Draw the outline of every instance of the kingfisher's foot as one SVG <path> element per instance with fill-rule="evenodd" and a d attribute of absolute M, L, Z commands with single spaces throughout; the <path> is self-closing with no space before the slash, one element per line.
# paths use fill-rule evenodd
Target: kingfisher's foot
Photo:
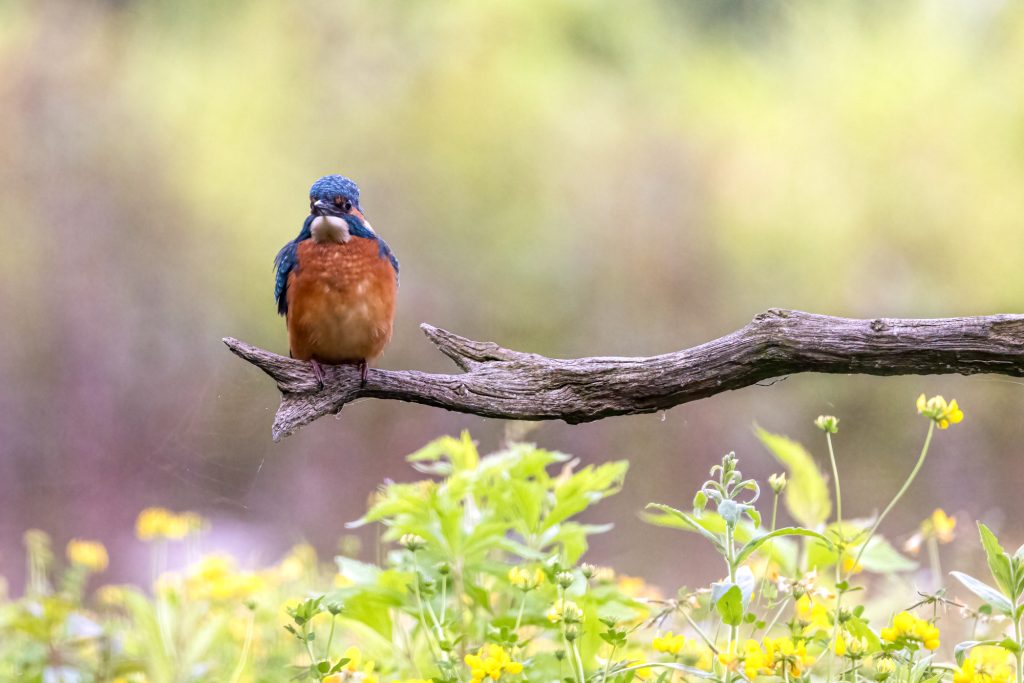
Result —
<path fill-rule="evenodd" d="M 324 382 L 325 375 L 322 367 L 319 362 L 312 358 L 310 361 L 314 376 L 316 377 L 318 384 L 318 391 L 323 390 L 325 385 Z"/>
<path fill-rule="evenodd" d="M 360 372 L 361 388 L 365 387 L 366 383 L 367 371 L 367 363 L 365 359 L 358 363 L 358 365 Z"/>

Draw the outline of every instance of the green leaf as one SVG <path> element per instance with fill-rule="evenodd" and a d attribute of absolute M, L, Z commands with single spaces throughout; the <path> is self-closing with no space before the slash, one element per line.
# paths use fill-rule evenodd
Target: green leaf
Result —
<path fill-rule="evenodd" d="M 805 536 L 814 537 L 822 541 L 831 549 L 832 543 L 823 535 L 817 532 L 807 529 L 796 527 L 785 527 L 763 535 L 756 538 L 750 541 L 743 546 L 736 557 L 737 564 L 741 563 L 746 559 L 763 544 L 775 538 L 783 536 Z"/>
<path fill-rule="evenodd" d="M 875 535 L 869 540 L 866 548 L 861 556 L 860 562 L 865 570 L 876 573 L 885 574 L 896 572 L 912 571 L 918 567 L 918 563 L 904 556 L 881 535 Z"/>
<path fill-rule="evenodd" d="M 986 525 L 978 522 L 978 526 L 982 544 L 985 551 L 988 565 L 991 573 L 996 583 L 1003 592 L 1007 596 L 1013 601 L 1018 597 L 1014 584 L 1012 566 L 1009 558 L 999 543 L 997 538 Z"/>
<path fill-rule="evenodd" d="M 696 520 L 688 514 L 670 506 L 655 503 L 651 503 L 646 506 L 647 509 L 656 509 L 670 516 L 681 520 L 687 524 L 689 528 L 703 536 L 714 544 L 720 551 L 724 551 L 724 546 L 717 536 L 706 529 Z"/>
<path fill-rule="evenodd" d="M 725 624 L 731 626 L 737 626 L 741 624 L 743 615 L 743 596 L 740 586 L 733 584 L 725 592 L 716 603 L 716 607 Z"/>
<path fill-rule="evenodd" d="M 1013 611 L 1013 607 L 1009 600 L 996 589 L 969 575 L 957 571 L 953 571 L 949 574 L 962 583 L 965 587 L 991 606 L 1004 614 L 1012 616 Z"/>
<path fill-rule="evenodd" d="M 805 527 L 816 527 L 826 521 L 831 513 L 832 505 L 825 479 L 812 457 L 802 445 L 786 437 L 768 432 L 758 427 L 754 432 L 762 443 L 780 463 L 787 468 L 789 482 L 783 494 L 784 502 L 791 516 Z"/>

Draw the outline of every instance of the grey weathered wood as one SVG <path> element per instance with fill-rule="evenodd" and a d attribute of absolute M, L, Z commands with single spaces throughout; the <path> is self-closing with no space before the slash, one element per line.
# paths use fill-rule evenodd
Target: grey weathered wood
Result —
<path fill-rule="evenodd" d="M 338 413 L 345 404 L 362 397 L 397 399 L 488 417 L 527 420 L 561 419 L 569 423 L 583 423 L 611 416 L 654 412 L 772 378 L 803 372 L 868 374 L 873 375 L 993 373 L 1024 377 L 1024 315 L 1001 315 L 938 319 L 849 319 L 771 308 L 738 331 L 689 349 L 646 358 L 614 357 L 556 359 L 506 349 L 493 343 L 470 340 L 426 324 L 420 325 L 430 340 L 465 372 L 453 375 L 370 369 L 365 387 L 360 387 L 358 370 L 353 366 L 325 366 L 325 387 L 320 391 L 308 363 L 289 359 L 231 338 L 223 340 L 234 353 L 262 369 L 276 381 L 283 397 L 272 429 L 275 441 L 323 415 Z"/>

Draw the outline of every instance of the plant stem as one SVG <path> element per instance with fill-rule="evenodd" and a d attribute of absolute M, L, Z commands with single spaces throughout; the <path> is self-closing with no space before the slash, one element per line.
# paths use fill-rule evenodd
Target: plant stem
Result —
<path fill-rule="evenodd" d="M 515 625 L 514 632 L 518 634 L 521 624 L 527 599 L 527 593 L 524 592 L 522 596 L 522 601 L 519 608 L 517 618 Z"/>
<path fill-rule="evenodd" d="M 254 633 L 255 615 L 254 610 L 250 615 L 247 626 L 246 635 L 238 662 L 229 680 L 229 683 L 238 683 L 243 675 L 250 651 Z"/>
<path fill-rule="evenodd" d="M 840 545 L 836 563 L 835 578 L 836 583 L 841 582 L 843 540 L 844 542 L 842 523 L 842 504 L 840 482 L 834 450 L 830 432 L 826 432 L 826 436 L 829 452 L 832 471 L 834 480 L 836 503 L 836 522 L 840 538 Z"/>
<path fill-rule="evenodd" d="M 1015 640 L 1017 647 L 1015 654 L 1016 662 L 1016 667 L 1015 674 L 1017 683 L 1024 681 L 1024 670 L 1022 670 L 1022 664 L 1024 664 L 1024 651 L 1021 646 L 1022 642 L 1020 620 L 1020 615 L 1014 615 Z"/>
<path fill-rule="evenodd" d="M 869 532 L 854 561 L 853 566 L 857 566 L 870 541 L 884 519 L 891 510 L 904 494 L 912 483 L 924 462 L 928 452 L 935 426 L 935 421 L 929 421 L 929 428 L 920 454 L 916 464 L 900 489 L 881 514 L 877 519 Z"/>
<path fill-rule="evenodd" d="M 942 577 L 938 541 L 934 536 L 929 536 L 927 542 L 930 565 L 934 583 L 933 590 L 938 590 L 942 588 L 943 581 Z"/>

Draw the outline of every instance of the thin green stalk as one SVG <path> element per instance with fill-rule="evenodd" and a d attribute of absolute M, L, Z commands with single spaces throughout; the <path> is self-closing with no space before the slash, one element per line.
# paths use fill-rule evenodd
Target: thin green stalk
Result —
<path fill-rule="evenodd" d="M 515 625 L 514 631 L 517 635 L 521 625 L 521 624 L 527 599 L 527 593 L 523 591 L 522 600 L 518 612 L 517 619 Z"/>
<path fill-rule="evenodd" d="M 447 575 L 441 575 L 442 582 L 441 599 L 441 609 L 440 620 L 443 624 L 445 622 L 446 610 L 446 603 Z"/>
<path fill-rule="evenodd" d="M 861 558 L 870 541 L 884 519 L 895 505 L 902 497 L 911 485 L 924 462 L 926 458 L 935 427 L 935 421 L 929 421 L 929 428 L 919 457 L 913 469 L 906 480 L 903 485 L 878 518 L 870 530 L 855 559 L 853 564 L 854 568 L 858 565 Z"/>
<path fill-rule="evenodd" d="M 573 652 L 577 663 L 579 668 L 579 674 L 581 683 L 586 683 L 586 676 L 579 648 L 577 644 L 577 640 L 574 640 L 572 643 Z"/>
<path fill-rule="evenodd" d="M 310 660 L 311 669 L 316 670 L 317 679 L 321 681 L 324 679 L 322 675 L 317 667 L 317 660 L 313 651 L 310 639 L 309 638 L 309 632 L 308 628 L 309 622 L 303 622 L 302 627 L 303 641 Z"/>
<path fill-rule="evenodd" d="M 419 620 L 434 659 L 440 664 L 442 659 L 439 653 L 439 647 L 436 647 L 429 627 L 426 620 L 424 605 L 419 586 L 419 582 L 420 576 L 415 553 L 413 553 L 414 577 L 414 592 L 417 603 Z"/>
<path fill-rule="evenodd" d="M 331 656 L 331 647 L 335 633 L 337 616 L 333 614 L 331 616 L 331 625 L 327 642 L 325 656 L 329 660 Z"/>
<path fill-rule="evenodd" d="M 719 652 L 717 648 L 712 640 L 699 626 L 685 610 L 681 610 L 682 615 L 687 622 L 709 647 L 716 656 Z"/>
<path fill-rule="evenodd" d="M 246 634 L 239 660 L 229 680 L 229 683 L 238 683 L 243 675 L 250 651 L 254 633 L 255 617 L 254 610 L 250 615 L 247 627 Z"/>
<path fill-rule="evenodd" d="M 842 560 L 842 551 L 844 543 L 842 523 L 842 503 L 840 482 L 834 450 L 830 432 L 826 431 L 826 435 L 835 487 L 836 509 L 837 527 L 839 531 L 840 539 L 839 555 L 837 556 L 836 569 L 836 583 L 841 582 Z"/>
<path fill-rule="evenodd" d="M 782 614 L 789 600 L 789 596 L 786 596 L 783 600 L 775 616 L 772 620 L 767 626 L 765 630 L 765 635 L 767 636 L 775 625 Z"/>
<path fill-rule="evenodd" d="M 933 536 L 929 536 L 927 543 L 931 571 L 933 576 L 935 590 L 941 589 L 943 583 L 938 543 L 937 539 Z"/>
<path fill-rule="evenodd" d="M 1020 620 L 1020 616 L 1014 617 L 1015 641 L 1017 645 L 1017 650 L 1015 654 L 1016 662 L 1016 667 L 1015 674 L 1017 683 L 1024 681 L 1024 670 L 1021 669 L 1024 664 L 1024 650 L 1021 646 L 1022 642 Z"/>
<path fill-rule="evenodd" d="M 611 647 L 611 651 L 605 665 L 602 675 L 602 683 L 606 683 L 608 674 L 610 667 L 612 661 L 613 661 L 617 646 L 613 643 Z"/>

